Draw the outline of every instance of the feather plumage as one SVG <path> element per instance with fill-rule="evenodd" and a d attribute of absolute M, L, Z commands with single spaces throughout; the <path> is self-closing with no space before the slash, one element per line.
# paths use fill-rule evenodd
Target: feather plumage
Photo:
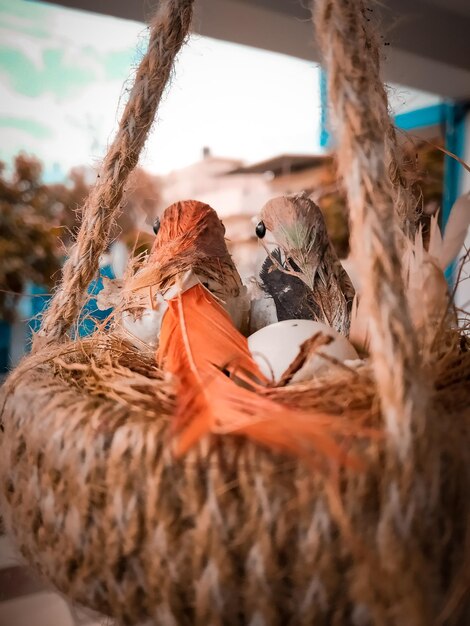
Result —
<path fill-rule="evenodd" d="M 301 319 L 318 320 L 321 315 L 321 311 L 314 299 L 312 291 L 301 278 L 282 272 L 279 268 L 283 263 L 280 250 L 276 249 L 265 259 L 260 272 L 259 277 L 263 291 L 273 299 L 276 308 L 277 316 L 277 321 L 296 319 Z"/>
<path fill-rule="evenodd" d="M 437 334 L 443 324 L 451 324 L 454 320 L 449 289 L 444 273 L 448 260 L 454 258 L 456 252 L 454 233 L 462 228 L 451 231 L 450 236 L 453 243 L 446 246 L 438 225 L 437 216 L 433 216 L 431 220 L 429 244 L 427 251 L 424 245 L 422 228 L 418 228 L 413 240 L 401 237 L 402 273 L 406 296 L 413 325 L 415 330 L 422 355 L 426 358 L 430 352 Z M 363 299 L 359 293 L 355 300 L 351 314 L 351 326 L 350 339 L 358 349 L 367 350 L 369 342 L 369 322 Z"/>
<path fill-rule="evenodd" d="M 225 228 L 214 210 L 207 204 L 193 200 L 188 200 L 171 204 L 163 213 L 160 220 L 160 228 L 147 263 L 128 283 L 127 289 L 134 292 L 147 287 L 163 293 L 174 285 L 178 277 L 190 269 L 222 303 L 234 298 L 242 300 L 246 292 L 240 277 L 226 246 L 225 237 Z M 240 301 L 240 310 L 245 307 Z"/>
<path fill-rule="evenodd" d="M 402 263 L 407 299 L 412 320 L 423 355 L 426 357 L 434 342 L 435 337 L 441 326 L 445 321 L 449 312 L 450 294 L 445 276 L 438 260 L 427 251 L 424 246 L 421 227 L 415 235 L 414 241 L 406 240 Z"/>
<path fill-rule="evenodd" d="M 454 204 L 449 215 L 442 240 L 442 245 L 438 259 L 443 270 L 458 256 L 464 244 L 470 223 L 470 192 L 459 197 Z"/>
<path fill-rule="evenodd" d="M 159 365 L 175 375 L 178 382 L 178 404 L 175 419 L 175 428 L 178 435 L 177 453 L 183 454 L 202 437 L 210 433 L 234 433 L 248 437 L 263 445 L 299 455 L 309 455 L 314 451 L 344 459 L 344 454 L 332 434 L 348 427 L 332 416 L 304 412 L 276 402 L 266 396 L 266 380 L 260 372 L 249 351 L 246 338 L 236 330 L 227 314 L 211 293 L 201 285 L 196 285 L 169 301 L 169 308 L 163 319 L 158 356 Z"/>
<path fill-rule="evenodd" d="M 263 207 L 260 217 L 267 230 L 272 233 L 284 256 L 284 264 L 277 264 L 280 272 L 299 278 L 311 292 L 311 299 L 315 303 L 315 307 L 310 307 L 314 312 L 314 320 L 327 324 L 348 337 L 350 322 L 350 312 L 355 291 L 347 274 L 338 258 L 327 233 L 325 221 L 319 208 L 305 193 L 293 196 L 278 197 L 270 201 Z"/>
<path fill-rule="evenodd" d="M 354 298 L 351 311 L 350 328 L 349 338 L 351 342 L 361 354 L 369 352 L 370 337 L 369 320 L 364 301 L 357 293 Z"/>

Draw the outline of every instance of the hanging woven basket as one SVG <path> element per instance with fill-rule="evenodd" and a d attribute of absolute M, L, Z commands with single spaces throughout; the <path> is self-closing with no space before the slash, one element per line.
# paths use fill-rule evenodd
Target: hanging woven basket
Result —
<path fill-rule="evenodd" d="M 456 328 L 438 328 L 432 350 L 424 362 L 403 293 L 399 245 L 403 230 L 413 230 L 413 201 L 403 173 L 402 156 L 388 115 L 386 94 L 380 79 L 379 45 L 362 0 L 315 0 L 314 22 L 329 78 L 329 93 L 336 126 L 339 168 L 346 187 L 351 214 L 351 241 L 364 285 L 363 296 L 371 323 L 371 358 L 355 371 L 337 367 L 321 379 L 269 391 L 275 399 L 316 414 L 319 410 L 343 422 L 360 423 L 375 435 L 351 440 L 348 452 L 361 465 L 316 459 L 314 464 L 271 451 L 235 435 L 208 436 L 180 459 L 173 455 L 171 417 L 175 399 L 172 385 L 150 356 L 142 355 L 111 332 L 72 342 L 66 335 L 75 322 L 105 246 L 130 172 L 135 167 L 177 54 L 191 26 L 191 0 L 162 0 L 151 27 L 148 50 L 140 65 L 115 141 L 104 160 L 98 182 L 86 203 L 82 227 L 63 271 L 63 280 L 45 316 L 31 356 L 26 357 L 1 389 L 0 494 L 4 522 L 30 564 L 69 597 L 129 624 L 143 622 L 167 626 L 367 624 L 411 626 L 465 622 L 465 602 L 469 586 L 470 554 L 470 354 L 467 341 Z"/>

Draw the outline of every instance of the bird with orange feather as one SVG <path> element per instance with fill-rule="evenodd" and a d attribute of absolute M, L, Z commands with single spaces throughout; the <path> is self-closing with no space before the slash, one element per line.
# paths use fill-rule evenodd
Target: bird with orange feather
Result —
<path fill-rule="evenodd" d="M 328 415 L 302 411 L 274 400 L 269 395 L 269 382 L 261 372 L 249 350 L 247 340 L 240 330 L 245 325 L 249 303 L 241 279 L 227 249 L 224 226 L 213 209 L 206 204 L 192 200 L 174 203 L 164 211 L 156 226 L 156 238 L 151 253 L 143 266 L 122 285 L 122 294 L 127 301 L 137 298 L 138 306 L 142 307 L 144 300 L 159 313 L 153 321 L 154 334 L 159 337 L 150 342 L 159 366 L 174 378 L 176 405 L 173 418 L 177 453 L 184 453 L 204 436 L 210 434 L 235 433 L 277 450 L 307 456 L 319 451 L 329 456 L 344 456 L 337 440 L 343 421 Z"/>

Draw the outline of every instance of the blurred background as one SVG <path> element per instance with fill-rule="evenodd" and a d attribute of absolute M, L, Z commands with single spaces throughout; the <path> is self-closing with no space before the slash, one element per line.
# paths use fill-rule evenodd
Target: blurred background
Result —
<path fill-rule="evenodd" d="M 320 68 L 304 3 L 287 0 L 199 0 L 193 35 L 183 50 L 138 170 L 132 178 L 112 244 L 102 260 L 101 276 L 121 276 L 129 255 L 148 249 L 154 239 L 151 227 L 156 216 L 173 201 L 191 198 L 206 201 L 217 210 L 226 226 L 230 249 L 244 279 L 253 274 L 258 251 L 253 220 L 269 197 L 307 190 L 323 210 L 331 237 L 342 258 L 348 255 L 348 220 L 343 193 L 336 176 L 334 134 L 328 110 L 325 73 Z M 116 127 L 136 67 L 146 47 L 150 3 L 119 0 L 64 0 L 51 3 L 23 0 L 0 0 L 0 377 L 27 351 L 32 333 L 60 275 L 60 268 L 80 223 L 80 209 Z M 470 25 L 470 9 L 465 0 L 391 1 L 379 9 L 384 26 L 385 77 L 388 83 L 391 111 L 411 161 L 419 170 L 424 229 L 436 211 L 443 229 L 454 199 L 470 189 L 470 177 L 460 165 L 439 148 L 470 161 L 469 107 L 470 85 L 470 44 L 461 37 Z M 82 624 L 94 622 L 92 616 L 73 613 L 59 596 L 52 597 L 37 583 L 31 581 L 0 536 L 0 626 Z M 49 596 L 48 606 L 58 605 L 55 619 L 31 606 L 23 617 L 15 611 L 15 599 L 36 594 Z M 80 334 L 87 334 L 106 313 L 97 310 L 94 298 L 102 283 L 99 276 L 90 288 L 91 297 L 84 311 Z M 458 305 L 468 309 L 470 298 L 469 281 L 462 281 L 455 294 Z M 457 262 L 447 269 L 449 285 L 455 282 Z"/>

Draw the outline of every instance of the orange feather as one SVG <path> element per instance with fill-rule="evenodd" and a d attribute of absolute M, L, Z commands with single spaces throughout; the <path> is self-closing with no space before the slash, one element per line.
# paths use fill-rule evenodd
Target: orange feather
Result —
<path fill-rule="evenodd" d="M 175 418 L 175 427 L 179 435 L 177 447 L 177 454 L 183 454 L 201 438 L 210 433 L 231 433 L 243 435 L 271 448 L 304 456 L 315 451 L 344 460 L 344 453 L 332 436 L 339 422 L 337 418 L 322 414 L 304 412 L 276 402 L 266 396 L 266 380 L 260 372 L 249 351 L 246 338 L 234 327 L 228 315 L 210 292 L 198 284 L 169 301 L 169 308 L 163 317 L 158 354 L 159 364 L 175 375 L 179 381 L 178 402 Z"/>

